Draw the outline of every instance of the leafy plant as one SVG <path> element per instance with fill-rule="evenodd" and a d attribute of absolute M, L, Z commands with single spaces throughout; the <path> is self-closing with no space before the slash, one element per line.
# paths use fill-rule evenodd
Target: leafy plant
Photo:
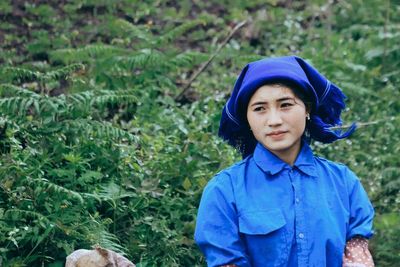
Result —
<path fill-rule="evenodd" d="M 335 2 L 311 1 L 306 5 L 300 1 L 182 1 L 178 3 L 161 1 L 94 1 L 74 0 L 57 4 L 37 2 L 9 1 L 0 4 L 2 43 L 0 50 L 0 189 L 0 257 L 4 266 L 62 266 L 66 255 L 76 249 L 98 244 L 124 254 L 139 266 L 203 266 L 206 262 L 192 240 L 198 203 L 204 186 L 215 173 L 240 159 L 239 154 L 217 137 L 220 112 L 240 70 L 248 62 L 267 56 L 298 54 L 308 59 L 323 73 L 342 88 L 348 97 L 345 122 L 358 121 L 361 126 L 351 139 L 328 145 L 312 143 L 316 153 L 333 160 L 344 162 L 356 172 L 370 196 L 376 209 L 376 233 L 370 244 L 377 266 L 394 266 L 398 261 L 397 244 L 398 238 L 399 185 L 398 160 L 400 138 L 398 130 L 400 106 L 398 84 L 399 55 L 398 40 L 399 19 L 395 12 L 400 8 L 397 3 L 352 0 Z M 222 41 L 237 23 L 245 19 L 249 22 L 221 48 Z M 191 81 L 194 74 L 213 54 L 218 51 L 210 65 Z"/>

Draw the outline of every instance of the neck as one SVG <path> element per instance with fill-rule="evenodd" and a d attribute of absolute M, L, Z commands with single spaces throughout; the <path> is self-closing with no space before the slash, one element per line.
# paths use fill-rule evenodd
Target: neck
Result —
<path fill-rule="evenodd" d="M 291 166 L 293 166 L 300 152 L 301 148 L 301 141 L 299 141 L 290 148 L 284 150 L 278 151 L 270 151 L 282 160 Z"/>

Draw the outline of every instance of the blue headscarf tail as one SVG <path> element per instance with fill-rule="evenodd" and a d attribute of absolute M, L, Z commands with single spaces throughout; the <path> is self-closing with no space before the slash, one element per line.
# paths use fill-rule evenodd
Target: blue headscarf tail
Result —
<path fill-rule="evenodd" d="M 286 56 L 288 57 L 269 58 L 249 63 L 241 72 L 235 84 L 231 95 L 223 109 L 220 124 L 219 135 L 231 145 L 236 148 L 241 152 L 243 157 L 250 155 L 254 151 L 257 141 L 250 130 L 246 116 L 248 103 L 251 97 L 258 88 L 265 84 L 280 83 L 286 84 L 296 91 L 303 92 L 312 103 L 311 119 L 307 124 L 307 130 L 310 138 L 325 143 L 330 143 L 340 139 L 348 137 L 357 128 L 354 123 L 347 131 L 333 130 L 331 128 L 342 124 L 340 117 L 342 111 L 345 107 L 345 96 L 339 87 L 329 81 L 312 66 L 304 60 L 296 56 Z"/>

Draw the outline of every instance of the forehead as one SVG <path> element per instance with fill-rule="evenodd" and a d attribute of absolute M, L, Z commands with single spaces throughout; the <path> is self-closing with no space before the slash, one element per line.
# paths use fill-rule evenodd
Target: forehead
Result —
<path fill-rule="evenodd" d="M 284 85 L 277 84 L 273 84 L 271 85 L 264 85 L 257 89 L 257 90 L 253 95 L 250 100 L 250 104 L 252 102 L 261 100 L 266 101 L 272 101 L 283 98 L 290 97 L 294 98 L 296 97 L 293 91 L 288 87 Z"/>

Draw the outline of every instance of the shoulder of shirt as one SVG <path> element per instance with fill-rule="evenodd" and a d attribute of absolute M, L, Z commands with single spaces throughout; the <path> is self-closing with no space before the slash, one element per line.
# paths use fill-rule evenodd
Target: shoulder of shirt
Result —
<path fill-rule="evenodd" d="M 358 180 L 358 178 L 351 170 L 348 166 L 344 164 L 339 162 L 335 162 L 319 156 L 314 156 L 316 163 L 322 165 L 330 170 L 339 174 L 341 174 L 340 177 L 341 178 L 352 179 Z"/>
<path fill-rule="evenodd" d="M 327 159 L 320 156 L 314 156 L 315 159 L 317 163 L 331 167 L 341 169 L 341 170 L 350 169 L 344 164 L 339 162 L 335 162 Z"/>
<path fill-rule="evenodd" d="M 234 183 L 234 181 L 243 168 L 245 167 L 246 163 L 251 157 L 247 157 L 247 158 L 237 162 L 230 166 L 218 172 L 208 183 L 206 187 L 223 186 Z"/>

